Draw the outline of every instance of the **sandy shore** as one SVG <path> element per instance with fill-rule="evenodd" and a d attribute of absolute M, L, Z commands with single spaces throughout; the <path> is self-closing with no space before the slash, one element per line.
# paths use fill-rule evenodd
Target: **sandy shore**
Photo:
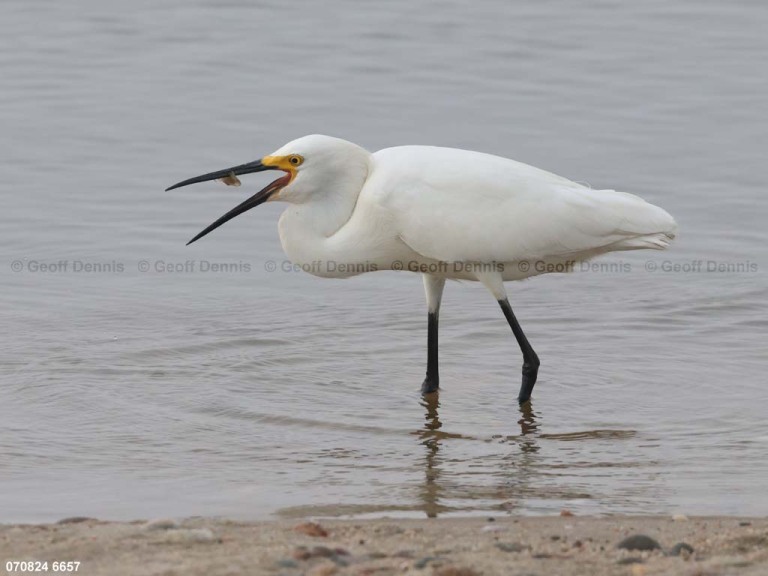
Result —
<path fill-rule="evenodd" d="M 768 519 L 719 517 L 621 517 L 599 518 L 564 516 L 557 517 L 412 520 L 401 519 L 322 521 L 318 524 L 286 521 L 247 523 L 211 519 L 161 520 L 119 523 L 77 518 L 50 525 L 0 525 L 0 572 L 8 569 L 7 561 L 47 561 L 49 574 L 55 561 L 80 561 L 78 575 L 263 575 L 299 576 L 420 574 L 432 576 L 551 575 L 640 575 L 673 574 L 708 576 L 739 574 L 759 576 L 768 574 Z M 621 541 L 638 533 L 654 540 L 635 539 L 630 545 L 653 546 L 656 541 L 661 549 L 629 550 L 616 548 Z"/>

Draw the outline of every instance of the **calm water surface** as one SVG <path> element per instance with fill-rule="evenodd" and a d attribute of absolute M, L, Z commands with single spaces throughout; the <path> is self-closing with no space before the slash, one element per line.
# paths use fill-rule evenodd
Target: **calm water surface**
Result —
<path fill-rule="evenodd" d="M 5 0 L 0 21 L 0 140 L 2 207 L 0 211 L 0 521 L 45 521 L 76 514 L 118 519 L 199 514 L 261 519 L 273 515 L 417 515 L 577 512 L 767 514 L 768 290 L 766 159 L 768 148 L 768 9 L 760 2 L 502 2 L 360 3 L 163 1 L 61 3 L 48 0 Z M 505 321 L 485 289 L 470 283 L 448 285 L 442 315 L 442 384 L 439 402 L 424 403 L 418 394 L 426 357 L 426 317 L 420 277 L 405 273 L 382 273 L 336 282 L 286 270 L 276 231 L 279 204 L 263 206 L 188 248 L 188 238 L 268 180 L 254 175 L 239 190 L 212 183 L 165 194 L 163 188 L 179 179 L 260 157 L 296 137 L 316 131 L 345 137 L 373 150 L 396 144 L 425 143 L 483 150 L 519 159 L 588 184 L 636 192 L 675 214 L 682 231 L 671 252 L 622 254 L 601 260 L 608 268 L 544 277 L 509 286 L 513 306 L 543 362 L 531 411 L 516 407 L 521 359 Z"/>

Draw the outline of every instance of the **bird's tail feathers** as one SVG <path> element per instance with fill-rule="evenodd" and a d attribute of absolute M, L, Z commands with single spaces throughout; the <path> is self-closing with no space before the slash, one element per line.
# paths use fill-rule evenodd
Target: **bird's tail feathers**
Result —
<path fill-rule="evenodd" d="M 651 234 L 624 239 L 614 244 L 611 248 L 613 250 L 624 250 L 647 249 L 663 250 L 668 248 L 675 235 L 673 232 L 660 232 Z"/>

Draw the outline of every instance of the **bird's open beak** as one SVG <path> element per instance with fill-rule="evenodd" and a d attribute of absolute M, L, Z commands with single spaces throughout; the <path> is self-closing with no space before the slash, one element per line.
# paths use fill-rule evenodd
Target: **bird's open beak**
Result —
<path fill-rule="evenodd" d="M 272 182 L 263 189 L 225 214 L 190 240 L 187 245 L 191 244 L 233 218 L 267 201 L 271 195 L 288 184 L 293 176 L 289 173 L 284 176 Z M 265 164 L 260 160 L 209 173 L 182 181 L 166 189 L 168 191 L 191 184 L 236 176 L 269 170 L 280 170 L 278 166 Z"/>

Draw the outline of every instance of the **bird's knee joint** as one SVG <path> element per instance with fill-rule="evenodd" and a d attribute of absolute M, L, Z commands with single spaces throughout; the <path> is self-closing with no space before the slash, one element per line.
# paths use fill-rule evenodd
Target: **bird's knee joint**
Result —
<path fill-rule="evenodd" d="M 537 356 L 534 354 L 533 356 L 525 359 L 523 365 L 523 374 L 532 374 L 537 373 L 540 365 L 540 362 Z"/>

